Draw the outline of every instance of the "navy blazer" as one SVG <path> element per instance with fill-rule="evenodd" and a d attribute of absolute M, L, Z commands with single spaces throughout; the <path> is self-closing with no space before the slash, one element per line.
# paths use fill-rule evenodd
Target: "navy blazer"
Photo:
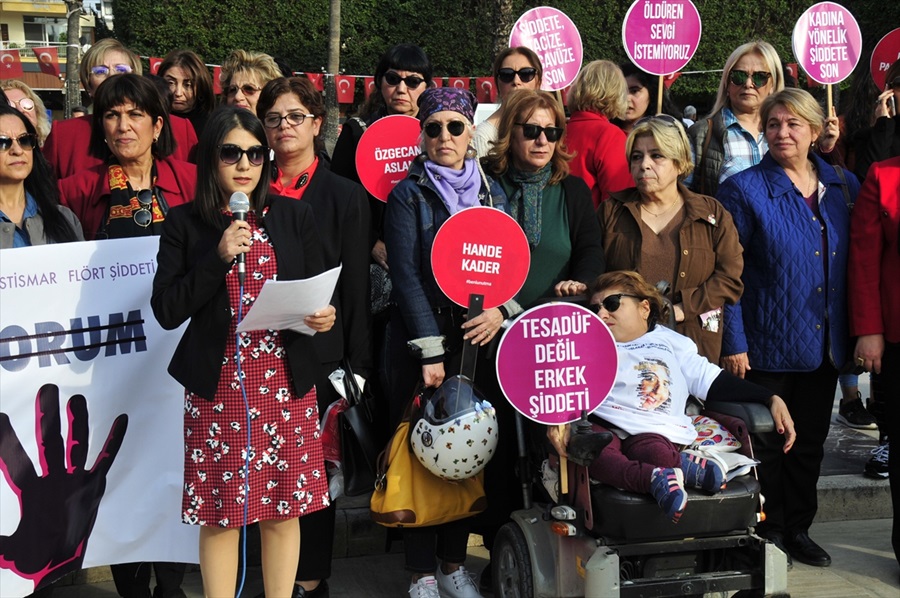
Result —
<path fill-rule="evenodd" d="M 231 309 L 224 277 L 233 264 L 222 262 L 216 249 L 229 220 L 223 213 L 220 227 L 213 227 L 203 221 L 195 204 L 191 203 L 172 208 L 164 223 L 157 257 L 158 267 L 154 278 L 151 305 L 156 318 L 164 329 L 171 330 L 190 319 L 187 329 L 177 347 L 168 369 L 169 373 L 188 390 L 207 400 L 213 400 L 218 385 L 231 317 Z M 276 254 L 278 280 L 294 280 L 307 278 L 325 271 L 321 245 L 310 205 L 288 198 L 270 195 L 267 199 L 268 212 L 262 223 L 268 233 Z M 301 397 L 314 385 L 320 363 L 313 346 L 312 337 L 286 330 L 282 334 L 296 395 Z"/>

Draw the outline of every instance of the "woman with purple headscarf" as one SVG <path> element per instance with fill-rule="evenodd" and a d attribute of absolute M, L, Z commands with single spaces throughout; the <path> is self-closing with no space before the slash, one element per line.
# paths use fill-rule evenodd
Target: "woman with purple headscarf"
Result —
<path fill-rule="evenodd" d="M 465 310 L 452 302 L 439 288 L 431 268 L 431 252 L 436 232 L 451 215 L 470 207 L 486 205 L 505 210 L 506 198 L 501 188 L 483 173 L 471 144 L 474 128 L 472 122 L 477 101 L 469 91 L 451 88 L 428 88 L 418 99 L 422 154 L 411 164 L 408 176 L 395 187 L 387 201 L 384 229 L 388 260 L 393 283 L 390 341 L 391 419 L 393 424 L 399 422 L 402 411 L 420 381 L 427 387 L 439 387 L 445 377 L 458 373 L 463 342 L 484 345 L 495 337 L 506 315 L 503 307 L 490 309 L 470 320 L 465 319 Z M 464 566 L 470 518 L 438 526 L 404 529 L 406 568 L 413 574 L 409 594 L 415 598 L 446 596 L 479 597 L 478 592 Z"/>

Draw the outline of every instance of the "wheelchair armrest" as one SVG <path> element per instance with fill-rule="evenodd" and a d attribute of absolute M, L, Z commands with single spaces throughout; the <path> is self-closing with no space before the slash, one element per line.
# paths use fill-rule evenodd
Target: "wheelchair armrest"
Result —
<path fill-rule="evenodd" d="M 749 433 L 754 434 L 769 433 L 775 431 L 774 421 L 767 406 L 760 403 L 753 403 L 706 401 L 704 411 L 719 413 L 737 418 L 743 421 Z"/>

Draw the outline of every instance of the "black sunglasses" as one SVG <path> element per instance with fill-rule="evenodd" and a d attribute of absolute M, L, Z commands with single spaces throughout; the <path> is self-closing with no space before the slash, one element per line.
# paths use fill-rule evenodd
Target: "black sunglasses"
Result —
<path fill-rule="evenodd" d="M 502 68 L 497 71 L 497 79 L 502 82 L 508 84 L 513 82 L 517 75 L 523 83 L 527 83 L 533 80 L 537 74 L 537 70 L 532 67 L 527 67 L 519 70 L 515 70 L 511 68 Z"/>
<path fill-rule="evenodd" d="M 149 189 L 143 189 L 138 191 L 135 195 L 140 207 L 132 212 L 134 223 L 143 228 L 147 228 L 151 224 L 153 219 L 152 210 L 153 192 Z"/>
<path fill-rule="evenodd" d="M 225 90 L 226 96 L 233 96 L 237 94 L 238 90 L 242 92 L 244 96 L 253 96 L 260 92 L 261 88 L 254 86 L 250 84 L 243 84 L 245 85 L 237 86 L 233 85 L 226 88 Z"/>
<path fill-rule="evenodd" d="M 639 301 L 643 301 L 643 298 L 625 293 L 619 293 L 617 294 L 609 295 L 602 300 L 600 304 L 591 304 L 591 308 L 599 314 L 601 305 L 608 313 L 613 313 L 618 310 L 621 304 L 621 299 L 624 297 L 628 297 L 633 298 Z"/>
<path fill-rule="evenodd" d="M 758 88 L 764 86 L 771 77 L 771 73 L 762 71 L 752 73 L 752 74 L 742 70 L 732 70 L 729 75 L 729 79 L 731 83 L 737 86 L 744 86 L 748 79 L 752 80 L 753 87 Z"/>
<path fill-rule="evenodd" d="M 14 141 L 17 141 L 19 145 L 23 150 L 30 151 L 34 149 L 38 145 L 37 136 L 34 134 L 26 133 L 16 137 L 0 136 L 0 151 L 4 152 L 10 150 Z"/>
<path fill-rule="evenodd" d="M 537 140 L 543 132 L 548 142 L 557 142 L 561 137 L 564 131 L 563 128 L 550 126 L 546 127 L 540 127 L 539 125 L 523 123 L 515 123 L 516 126 L 521 126 L 523 130 L 523 135 L 526 139 L 533 140 Z"/>
<path fill-rule="evenodd" d="M 394 72 L 386 72 L 383 79 L 391 86 L 396 86 L 403 82 L 405 83 L 408 88 L 417 88 L 426 80 L 416 75 L 410 75 L 406 77 L 402 77 L 398 74 Z"/>
<path fill-rule="evenodd" d="M 267 158 L 269 151 L 268 147 L 261 145 L 250 146 L 246 150 L 235 144 L 222 144 L 219 149 L 219 159 L 224 163 L 230 165 L 238 163 L 246 153 L 249 163 L 253 166 L 261 166 Z"/>
<path fill-rule="evenodd" d="M 682 126 L 678 120 L 670 115 L 666 114 L 657 114 L 659 115 L 646 116 L 636 121 L 633 128 L 635 128 L 641 124 L 650 122 L 654 120 L 658 120 L 667 125 L 675 127 Z"/>
<path fill-rule="evenodd" d="M 423 128 L 424 133 L 430 138 L 434 139 L 440 136 L 444 128 L 443 123 L 433 121 L 426 124 Z M 446 123 L 446 130 L 454 137 L 460 136 L 465 130 L 466 126 L 464 122 L 458 120 L 454 120 Z"/>

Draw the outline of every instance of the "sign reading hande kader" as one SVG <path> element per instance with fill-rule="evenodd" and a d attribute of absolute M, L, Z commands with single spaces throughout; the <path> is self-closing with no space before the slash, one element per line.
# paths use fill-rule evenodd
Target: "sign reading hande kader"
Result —
<path fill-rule="evenodd" d="M 512 217 L 498 209 L 487 207 L 473 207 L 461 211 L 450 217 L 439 229 L 434 240 L 431 259 L 434 275 L 440 289 L 455 303 L 468 308 L 470 294 L 484 295 L 483 309 L 490 309 L 501 305 L 514 297 L 525 282 L 530 265 L 530 251 L 527 240 L 521 228 Z"/>

